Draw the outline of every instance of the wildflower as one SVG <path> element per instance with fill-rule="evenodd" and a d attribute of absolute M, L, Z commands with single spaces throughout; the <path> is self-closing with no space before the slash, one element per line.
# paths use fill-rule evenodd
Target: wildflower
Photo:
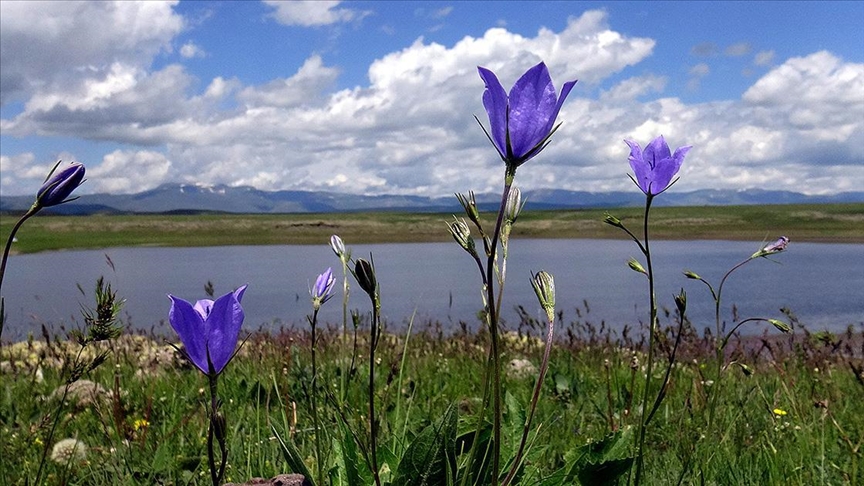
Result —
<path fill-rule="evenodd" d="M 470 228 L 463 218 L 462 220 L 454 218 L 454 221 L 448 225 L 448 229 L 457 243 L 470 254 L 476 256 L 475 244 L 473 239 L 470 234 Z"/>
<path fill-rule="evenodd" d="M 630 165 L 635 174 L 634 181 L 646 195 L 652 196 L 662 193 L 671 185 L 672 178 L 678 173 L 685 156 L 692 147 L 688 146 L 677 148 L 673 156 L 662 134 L 646 146 L 644 152 L 635 141 L 625 140 L 631 150 L 629 158 Z"/>
<path fill-rule="evenodd" d="M 51 457 L 52 460 L 60 464 L 67 464 L 71 462 L 82 461 L 86 458 L 87 452 L 87 446 L 82 442 L 73 438 L 68 438 L 60 441 L 55 444 L 52 450 Z"/>
<path fill-rule="evenodd" d="M 517 187 L 513 187 L 509 193 L 505 207 L 505 221 L 511 224 L 515 222 L 524 206 L 524 202 L 522 199 L 521 190 Z"/>
<path fill-rule="evenodd" d="M 310 291 L 314 309 L 317 309 L 332 297 L 332 291 L 335 280 L 332 273 L 332 268 L 328 268 L 325 272 L 319 275 L 314 286 Z"/>
<path fill-rule="evenodd" d="M 66 202 L 68 198 L 75 189 L 82 184 L 85 171 L 84 165 L 76 162 L 70 164 L 59 171 L 56 170 L 62 162 L 58 161 L 37 193 L 36 200 L 33 207 L 45 207 L 54 206 Z"/>
<path fill-rule="evenodd" d="M 768 318 L 768 322 L 774 326 L 775 328 L 784 333 L 788 333 L 791 332 L 791 327 L 786 323 L 776 319 Z"/>
<path fill-rule="evenodd" d="M 774 408 L 773 411 L 774 415 L 775 415 L 779 417 L 786 416 L 787 414 L 788 413 L 784 410 L 779 408 Z"/>
<path fill-rule="evenodd" d="M 133 428 L 136 432 L 137 431 L 141 429 L 149 427 L 150 424 L 148 420 L 144 419 L 136 419 L 133 423 Z"/>
<path fill-rule="evenodd" d="M 245 285 L 232 292 L 219 297 L 215 302 L 208 299 L 199 300 L 194 306 L 185 300 L 169 295 L 172 305 L 169 314 L 169 320 L 184 346 L 187 358 L 206 375 L 218 375 L 233 356 L 244 317 L 240 301 L 247 287 Z"/>
<path fill-rule="evenodd" d="M 571 81 L 564 84 L 559 97 L 557 95 L 546 65 L 541 62 L 527 71 L 512 87 L 508 96 L 496 75 L 486 68 L 478 67 L 478 71 L 486 86 L 483 96 L 483 103 L 489 118 L 491 136 L 487 134 L 506 164 L 514 169 L 533 157 L 543 150 L 557 127 L 552 128 L 563 103 L 576 81 Z"/>
<path fill-rule="evenodd" d="M 752 255 L 750 259 L 756 258 L 763 257 L 781 252 L 785 250 L 790 240 L 786 236 L 782 236 L 774 242 L 764 247 Z"/>
<path fill-rule="evenodd" d="M 636 260 L 636 259 L 631 257 L 627 263 L 629 268 L 634 271 L 641 273 L 647 276 L 648 274 L 647 270 L 643 267 L 641 263 Z"/>

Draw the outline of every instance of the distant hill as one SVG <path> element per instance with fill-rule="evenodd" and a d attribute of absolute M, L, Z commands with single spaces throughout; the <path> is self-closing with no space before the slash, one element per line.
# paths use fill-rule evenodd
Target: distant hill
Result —
<path fill-rule="evenodd" d="M 439 212 L 459 211 L 458 203 L 454 196 L 433 198 L 418 196 L 388 195 L 367 196 L 328 192 L 288 191 L 263 191 L 247 186 L 164 184 L 154 189 L 134 194 L 102 194 L 84 195 L 72 202 L 49 209 L 55 214 L 136 213 L 187 213 L 210 212 L 245 213 L 281 213 L 387 211 Z M 809 196 L 795 192 L 748 189 L 739 191 L 727 190 L 701 190 L 684 193 L 671 192 L 656 200 L 656 204 L 670 206 L 738 205 L 864 202 L 864 191 L 850 192 L 821 196 Z M 552 189 L 540 189 L 522 193 L 531 209 L 600 208 L 636 206 L 644 205 L 644 196 L 637 191 L 598 193 Z M 33 203 L 33 196 L 0 197 L 0 212 L 23 212 Z M 497 208 L 500 194 L 477 194 L 476 199 L 481 209 Z"/>

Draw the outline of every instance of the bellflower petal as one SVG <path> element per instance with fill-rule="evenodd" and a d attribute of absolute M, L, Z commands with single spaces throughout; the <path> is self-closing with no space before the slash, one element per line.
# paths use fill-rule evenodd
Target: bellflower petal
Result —
<path fill-rule="evenodd" d="M 546 65 L 541 62 L 527 71 L 516 82 L 507 96 L 496 75 L 486 68 L 478 67 L 479 72 L 486 85 L 483 97 L 483 102 L 489 118 L 492 141 L 501 156 L 507 164 L 517 167 L 539 153 L 545 146 L 553 130 L 557 116 L 563 103 L 576 81 L 566 82 L 559 96 L 557 95 Z"/>
<path fill-rule="evenodd" d="M 508 157 L 507 142 L 507 118 L 508 104 L 507 95 L 503 87 L 495 74 L 491 71 L 482 67 L 478 67 L 478 71 L 486 86 L 482 99 L 489 118 L 491 137 L 494 144 L 503 158 Z"/>
<path fill-rule="evenodd" d="M 237 297 L 238 293 L 228 293 L 215 301 L 206 322 L 208 337 L 207 347 L 209 351 L 210 359 L 216 374 L 220 373 L 232 356 L 236 347 L 241 326 L 244 319 L 244 312 Z M 245 292 L 245 286 L 241 288 Z M 242 290 L 238 294 L 242 296 Z"/>
<path fill-rule="evenodd" d="M 625 140 L 631 151 L 629 158 L 629 163 L 635 174 L 634 180 L 643 192 L 647 195 L 656 195 L 666 190 L 679 170 L 686 155 L 692 147 L 688 146 L 677 148 L 673 156 L 662 134 L 648 144 L 643 151 L 635 141 Z"/>
<path fill-rule="evenodd" d="M 169 294 L 172 304 L 169 314 L 169 322 L 177 333 L 183 345 L 187 355 L 194 365 L 206 374 L 208 370 L 205 320 L 197 310 L 188 302 Z"/>
<path fill-rule="evenodd" d="M 219 374 L 224 368 L 234 353 L 244 318 L 244 312 L 239 302 L 248 286 L 244 285 L 233 292 L 223 295 L 215 301 L 204 299 L 198 301 L 194 306 L 185 300 L 169 295 L 172 305 L 169 315 L 169 321 L 179 336 L 189 358 L 196 367 L 206 374 L 214 373 Z"/>

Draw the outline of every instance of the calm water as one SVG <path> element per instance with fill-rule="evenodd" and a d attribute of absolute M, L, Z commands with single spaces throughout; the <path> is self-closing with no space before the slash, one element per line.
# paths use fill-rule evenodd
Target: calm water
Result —
<path fill-rule="evenodd" d="M 133 328 L 167 332 L 168 293 L 193 301 L 204 297 L 203 286 L 210 279 L 219 296 L 244 283 L 250 284 L 243 301 L 246 329 L 303 326 L 310 307 L 307 290 L 317 275 L 331 265 L 342 280 L 338 261 L 327 245 L 184 248 L 121 248 L 93 251 L 67 251 L 10 257 L 4 285 L 8 321 L 3 340 L 21 339 L 31 332 L 39 335 L 40 324 L 75 326 L 80 320 L 80 304 L 91 305 L 94 281 L 103 274 L 126 300 L 125 317 Z M 839 331 L 864 321 L 864 245 L 792 243 L 787 252 L 773 257 L 776 263 L 761 258 L 746 265 L 730 277 L 724 291 L 724 318 L 731 319 L 731 303 L 736 305 L 742 317 L 783 317 L 777 309 L 789 306 L 808 327 Z M 597 324 L 602 320 L 616 329 L 647 319 L 647 279 L 627 268 L 626 260 L 639 254 L 633 242 L 613 240 L 513 240 L 502 316 L 512 323 L 516 318 L 515 305 L 522 305 L 531 315 L 541 315 L 529 282 L 530 272 L 544 269 L 555 275 L 558 307 L 569 321 L 576 318 L 576 310 L 586 300 L 591 310 L 587 318 Z M 354 257 L 374 256 L 383 299 L 383 314 L 393 328 L 403 326 L 415 309 L 420 322 L 434 318 L 451 327 L 463 320 L 475 327 L 480 304 L 479 271 L 471 259 L 454 243 L 353 245 Z M 659 241 L 652 243 L 660 304 L 674 310 L 673 294 L 683 287 L 688 291 L 688 313 L 698 327 L 713 326 L 713 305 L 705 285 L 682 277 L 681 270 L 693 270 L 716 285 L 726 270 L 758 250 L 758 243 L 717 241 Z M 320 316 L 324 322 L 341 323 L 341 297 L 336 297 L 323 307 Z M 368 300 L 355 285 L 350 306 L 367 313 Z M 116 271 L 106 264 L 106 254 L 113 261 Z M 755 326 L 749 331 L 760 334 L 764 327 Z M 86 298 L 78 291 L 78 283 L 88 294 Z"/>

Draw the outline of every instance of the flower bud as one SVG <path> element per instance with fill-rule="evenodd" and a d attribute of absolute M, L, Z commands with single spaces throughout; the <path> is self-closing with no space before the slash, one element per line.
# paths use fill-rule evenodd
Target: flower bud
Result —
<path fill-rule="evenodd" d="M 479 224 L 479 211 L 476 204 L 476 200 L 473 191 L 471 191 L 468 196 L 461 194 L 456 194 L 457 199 L 463 208 L 466 214 L 470 220 L 476 224 Z"/>
<path fill-rule="evenodd" d="M 377 283 L 373 265 L 368 261 L 361 258 L 356 261 L 354 275 L 359 285 L 370 297 L 374 299 L 377 287 Z"/>
<path fill-rule="evenodd" d="M 332 269 L 328 268 L 325 272 L 319 275 L 316 280 L 314 287 L 309 291 L 312 298 L 313 308 L 317 310 L 327 301 L 332 297 L 332 291 L 335 280 L 332 273 Z"/>
<path fill-rule="evenodd" d="M 57 172 L 60 162 L 59 160 L 37 193 L 36 201 L 33 206 L 44 207 L 54 206 L 65 202 L 71 194 L 83 181 L 85 171 L 85 167 L 79 163 L 72 163 L 65 167 L 61 170 Z"/>
<path fill-rule="evenodd" d="M 224 443 L 226 436 L 227 427 L 226 426 L 226 421 L 224 416 L 221 412 L 216 412 L 212 419 L 212 424 L 214 435 L 219 443 Z"/>
<path fill-rule="evenodd" d="M 616 217 L 612 215 L 607 213 L 604 219 L 604 223 L 618 228 L 622 228 L 623 230 L 623 225 L 621 221 Z"/>
<path fill-rule="evenodd" d="M 648 274 L 647 272 L 642 265 L 642 264 L 633 258 L 628 259 L 628 266 L 633 270 L 639 273 L 641 273 L 647 276 Z"/>
<path fill-rule="evenodd" d="M 536 274 L 532 274 L 532 285 L 540 303 L 550 320 L 554 319 L 555 301 L 555 285 L 552 275 L 544 271 L 541 271 Z"/>
<path fill-rule="evenodd" d="M 521 195 L 521 190 L 517 187 L 513 187 L 510 191 L 505 206 L 505 214 L 504 212 L 505 221 L 511 224 L 515 222 L 524 206 Z"/>
<path fill-rule="evenodd" d="M 775 328 L 784 333 L 788 333 L 792 331 L 789 325 L 779 320 L 775 319 L 768 319 L 768 322 L 772 324 Z"/>
<path fill-rule="evenodd" d="M 687 298 L 686 293 L 682 287 L 679 294 L 674 296 L 674 300 L 679 313 L 682 317 L 685 314 L 687 305 Z"/>
<path fill-rule="evenodd" d="M 702 280 L 702 279 L 699 275 L 694 272 L 687 270 L 686 269 L 683 273 L 687 278 L 697 280 Z"/>
<path fill-rule="evenodd" d="M 456 220 L 448 225 L 448 229 L 457 243 L 471 255 L 476 255 L 475 243 L 470 234 L 470 229 L 468 225 L 463 219 L 461 220 L 453 218 Z"/>
<path fill-rule="evenodd" d="M 755 258 L 762 257 L 778 253 L 784 251 L 790 240 L 786 236 L 781 236 L 778 240 L 764 247 L 752 255 L 750 259 Z"/>
<path fill-rule="evenodd" d="M 332 235 L 330 239 L 330 245 L 336 256 L 342 259 L 346 253 L 346 249 L 344 244 L 341 238 L 337 235 Z"/>

